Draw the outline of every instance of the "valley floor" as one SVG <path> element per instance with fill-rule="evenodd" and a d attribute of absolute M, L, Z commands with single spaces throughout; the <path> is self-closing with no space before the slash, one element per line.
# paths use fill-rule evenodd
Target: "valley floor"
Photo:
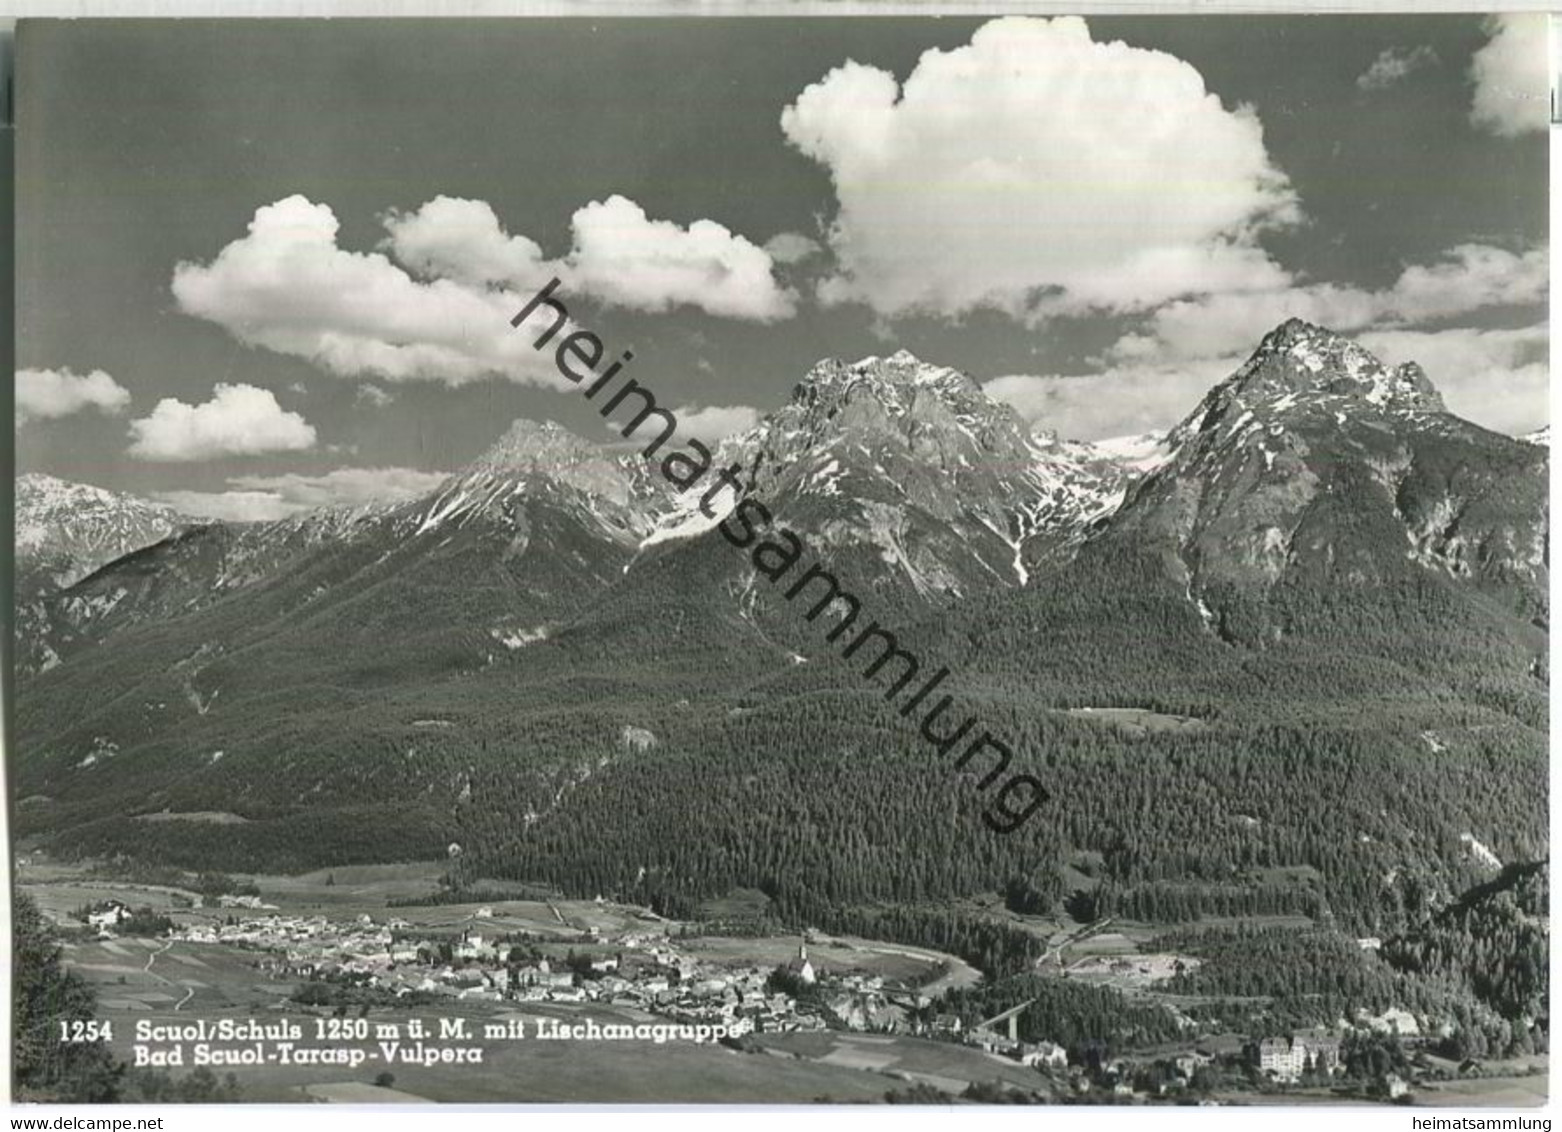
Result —
<path fill-rule="evenodd" d="M 210 899 L 176 885 L 136 883 L 32 855 L 18 872 L 20 886 L 62 932 L 65 964 L 91 984 L 118 1058 L 179 1081 L 212 1052 L 253 1057 L 253 1063 L 209 1066 L 219 1079 L 232 1071 L 240 1100 L 251 1102 L 570 1102 L 801 1103 L 973 1097 L 987 1100 L 1008 1091 L 1055 1102 L 1171 1103 L 1193 1099 L 1186 1079 L 1148 1088 L 1134 1068 L 1194 1061 L 1228 1069 L 1198 1094 L 1214 1104 L 1383 1103 L 1361 1083 L 1280 1087 L 1243 1076 L 1244 1038 L 1217 1034 L 1119 1054 L 1116 1086 L 1064 1058 L 1061 1048 L 1006 1042 L 1003 1022 L 972 1028 L 951 1021 L 947 996 L 980 986 L 982 974 L 957 957 L 920 947 L 817 933 L 747 937 L 684 934 L 685 926 L 640 909 L 598 900 L 509 900 L 480 904 L 386 905 L 434 893 L 440 863 L 344 868 L 291 877 L 255 877 L 259 895 Z M 1189 1003 L 1154 991 L 1184 958 L 1148 950 L 1154 926 L 1106 921 L 1086 926 L 1039 917 L 1011 918 L 1047 942 L 1036 974 L 1106 987 L 1130 997 Z M 1441 1063 L 1400 1104 L 1506 1106 L 1544 1103 L 1546 1058 L 1484 1065 L 1474 1077 Z M 112 902 L 166 916 L 173 926 L 148 937 L 87 929 L 80 912 Z M 251 1022 L 269 1029 L 292 1023 L 300 1037 L 218 1040 L 216 1026 Z M 770 977 L 779 966 L 801 976 L 803 955 L 820 982 L 785 993 Z M 296 1051 L 311 1049 L 353 1060 L 300 1065 Z M 636 1035 L 628 1040 L 594 1040 L 579 1028 L 587 1025 Z"/>

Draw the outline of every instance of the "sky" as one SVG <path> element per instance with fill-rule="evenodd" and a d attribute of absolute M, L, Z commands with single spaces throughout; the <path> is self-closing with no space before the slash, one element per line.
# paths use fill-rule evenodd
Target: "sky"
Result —
<path fill-rule="evenodd" d="M 1037 427 L 1091 440 L 1174 425 L 1276 325 L 1294 314 L 1356 337 L 1388 363 L 1419 360 L 1453 411 L 1495 430 L 1520 434 L 1547 423 L 1547 79 L 1543 17 L 1250 17 L 593 19 L 294 21 L 23 21 L 17 43 L 17 468 L 137 493 L 213 518 L 272 518 L 321 504 L 412 497 L 477 456 L 516 418 L 553 419 L 591 440 L 610 437 L 598 416 L 509 318 L 553 277 L 573 323 L 634 357 L 630 374 L 680 411 L 681 433 L 718 437 L 775 410 L 816 360 L 909 351 L 968 372 Z"/>

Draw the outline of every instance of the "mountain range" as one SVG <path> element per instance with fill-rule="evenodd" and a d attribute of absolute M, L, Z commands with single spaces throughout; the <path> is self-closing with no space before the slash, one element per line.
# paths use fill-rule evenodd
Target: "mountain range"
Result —
<path fill-rule="evenodd" d="M 490 450 L 422 500 L 244 525 L 186 521 L 144 501 L 31 476 L 18 484 L 19 551 L 33 580 L 18 596 L 17 831 L 63 852 L 127 852 L 178 863 L 274 869 L 452 854 L 452 876 L 530 879 L 685 911 L 734 887 L 759 888 L 780 908 L 821 919 L 851 903 L 942 899 L 1011 886 L 1057 898 L 1076 888 L 1106 902 L 1259 900 L 1334 913 L 1366 928 L 1396 922 L 1401 877 L 1450 894 L 1482 879 L 1470 839 L 1508 861 L 1544 857 L 1549 446 L 1495 434 L 1450 414 L 1419 366 L 1386 367 L 1351 340 L 1295 319 L 1276 328 L 1169 433 L 1087 445 L 1029 428 L 967 375 L 907 354 L 817 364 L 779 409 L 716 455 L 884 621 L 959 675 L 960 692 L 1021 740 L 1060 789 L 1046 825 L 1000 845 L 819 629 L 754 583 L 754 570 L 689 498 L 673 496 L 638 455 L 586 441 L 553 424 L 517 420 Z"/>

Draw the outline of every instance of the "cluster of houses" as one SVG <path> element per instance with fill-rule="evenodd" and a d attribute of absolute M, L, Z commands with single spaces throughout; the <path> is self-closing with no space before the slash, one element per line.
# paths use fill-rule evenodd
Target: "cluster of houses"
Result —
<path fill-rule="evenodd" d="M 311 980 L 340 979 L 402 995 L 416 992 L 451 996 L 463 1000 L 609 1005 L 642 1010 L 683 1023 L 723 1025 L 729 1034 L 826 1030 L 825 1016 L 770 985 L 771 969 L 715 967 L 681 951 L 660 934 L 629 932 L 609 942 L 589 928 L 578 941 L 585 953 L 570 963 L 468 927 L 455 939 L 423 934 L 398 917 L 378 924 L 366 913 L 347 923 L 323 917 L 273 914 L 228 922 L 191 925 L 176 930 L 177 937 L 195 942 L 231 944 L 264 952 L 256 967 L 278 977 Z M 851 1028 L 885 1029 L 903 1018 L 904 1010 L 889 1001 L 881 978 L 851 974 L 834 980 L 819 1000 Z M 804 948 L 788 968 L 805 986 L 816 984 L 818 976 Z"/>
<path fill-rule="evenodd" d="M 1059 1044 L 1044 1040 L 1039 1042 L 1016 1042 L 1004 1037 L 979 1030 L 973 1030 L 968 1033 L 964 1040 L 966 1044 L 975 1046 L 989 1052 L 1005 1055 L 1024 1065 L 1040 1068 L 1066 1068 L 1068 1064 L 1067 1050 Z"/>
<path fill-rule="evenodd" d="M 99 934 L 100 939 L 113 937 L 114 931 L 122 922 L 131 918 L 132 913 L 129 907 L 117 901 L 108 901 L 106 905 L 88 913 L 88 926 Z"/>
<path fill-rule="evenodd" d="M 425 934 L 399 917 L 378 924 L 367 913 L 347 922 L 324 917 L 274 914 L 182 927 L 175 934 L 193 942 L 232 944 L 262 952 L 256 967 L 277 977 L 310 980 L 340 979 L 402 995 L 416 993 L 445 995 L 462 1000 L 602 1005 L 637 1009 L 686 1024 L 722 1025 L 730 1035 L 822 1031 L 833 1025 L 861 1031 L 945 1036 L 1035 1065 L 1066 1065 L 1066 1051 L 1051 1043 L 1023 1044 L 986 1031 L 962 1032 L 959 1018 L 951 1015 L 926 1016 L 927 999 L 886 986 L 882 977 L 859 972 L 832 973 L 823 983 L 804 945 L 784 969 L 804 987 L 819 989 L 801 1001 L 773 985 L 771 967 L 714 965 L 687 953 L 661 933 L 631 931 L 608 940 L 590 928 L 577 941 L 583 953 L 571 963 L 484 933 L 485 907 L 456 938 Z"/>
<path fill-rule="evenodd" d="M 1077 1072 L 1074 1078 L 1074 1088 L 1081 1093 L 1091 1091 L 1086 1085 L 1093 1084 L 1119 1097 L 1135 1097 L 1156 1098 L 1181 1095 L 1191 1086 L 1197 1073 L 1217 1063 L 1217 1055 L 1203 1050 L 1190 1050 L 1173 1055 L 1144 1061 L 1125 1058 L 1114 1058 L 1103 1064 L 1093 1076 L 1088 1072 Z"/>
<path fill-rule="evenodd" d="M 217 899 L 218 906 L 224 908 L 241 908 L 255 910 L 276 909 L 276 905 L 263 902 L 258 895 L 232 894 L 222 894 Z"/>
<path fill-rule="evenodd" d="M 833 1025 L 861 1031 L 920 1035 L 961 1042 L 1039 1069 L 1067 1069 L 1068 1052 L 1055 1042 L 1020 1042 L 1011 1024 L 1006 1035 L 994 1024 L 966 1028 L 957 1014 L 928 1014 L 929 999 L 885 985 L 883 977 L 857 972 L 833 972 L 824 980 L 803 946 L 783 969 L 810 992 L 803 1002 L 773 985 L 772 968 L 719 966 L 693 956 L 660 933 L 630 931 L 608 940 L 589 928 L 576 943 L 583 951 L 568 962 L 484 933 L 482 908 L 459 936 L 440 938 L 396 917 L 377 924 L 367 913 L 347 922 L 324 917 L 274 914 L 177 928 L 177 936 L 195 942 L 234 944 L 260 952 L 255 966 L 277 977 L 310 980 L 342 979 L 397 994 L 430 993 L 466 1000 L 527 1003 L 595 1004 L 641 1010 L 683 1024 L 721 1025 L 729 1035 L 823 1031 Z M 1179 1060 L 1172 1074 L 1189 1080 L 1207 1055 L 1191 1054 Z"/>

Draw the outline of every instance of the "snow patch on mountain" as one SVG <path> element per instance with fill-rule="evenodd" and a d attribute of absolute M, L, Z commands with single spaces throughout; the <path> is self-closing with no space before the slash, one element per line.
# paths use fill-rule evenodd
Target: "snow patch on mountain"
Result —
<path fill-rule="evenodd" d="M 1143 474 L 1153 471 L 1163 465 L 1170 457 L 1166 430 L 1158 430 L 1145 433 L 1111 438 L 1091 442 L 1088 446 L 1100 459 L 1110 462 L 1132 474 Z"/>
<path fill-rule="evenodd" d="M 15 547 L 19 566 L 46 572 L 55 586 L 69 586 L 110 561 L 165 538 L 186 522 L 171 508 L 129 495 L 31 472 L 18 477 L 15 487 Z"/>

